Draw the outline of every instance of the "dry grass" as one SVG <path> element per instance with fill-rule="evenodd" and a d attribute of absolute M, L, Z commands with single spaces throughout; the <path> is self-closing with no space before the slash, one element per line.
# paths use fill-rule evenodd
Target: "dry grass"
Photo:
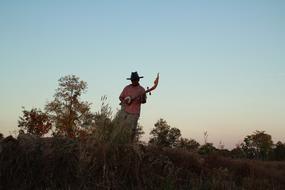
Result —
<path fill-rule="evenodd" d="M 285 162 L 269 162 L 242 160 L 236 160 L 222 157 L 218 155 L 204 156 L 178 149 L 173 149 L 148 146 L 137 144 L 130 144 L 122 138 L 110 133 L 109 139 L 98 140 L 98 138 L 92 137 L 88 138 L 83 141 L 76 141 L 65 138 L 35 138 L 26 136 L 15 139 L 12 137 L 7 137 L 1 141 L 0 166 L 0 189 L 6 190 L 21 189 L 80 189 L 84 190 L 93 189 L 156 189 L 198 189 L 196 190 L 217 189 L 237 190 L 242 189 L 256 189 L 260 190 L 271 189 L 285 189 Z M 121 133 L 116 132 L 118 136 Z"/>

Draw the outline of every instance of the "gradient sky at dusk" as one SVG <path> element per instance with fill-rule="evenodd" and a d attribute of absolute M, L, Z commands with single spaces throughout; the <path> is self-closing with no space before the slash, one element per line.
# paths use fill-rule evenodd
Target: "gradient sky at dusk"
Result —
<path fill-rule="evenodd" d="M 81 99 L 91 102 L 93 111 L 99 110 L 101 96 L 106 94 L 113 109 L 118 108 L 118 97 L 123 87 L 128 84 L 127 78 L 133 70 L 146 77 L 140 82 L 144 86 L 151 86 L 158 71 L 161 75 L 161 81 L 158 88 L 148 99 L 148 104 L 143 105 L 140 122 L 144 127 L 146 140 L 155 122 L 160 118 L 164 118 L 172 126 L 180 129 L 183 136 L 203 142 L 203 132 L 207 131 L 209 135 L 208 140 L 216 145 L 221 141 L 229 148 L 242 141 L 244 137 L 256 130 L 263 130 L 272 135 L 274 142 L 278 140 L 285 142 L 285 0 L 184 0 L 172 1 L 168 0 L 124 1 L 109 1 L 36 0 L 32 1 L 0 0 L 0 131 L 6 135 L 17 128 L 17 121 L 23 106 L 30 110 L 32 107 L 43 108 L 47 101 L 51 100 L 57 86 L 57 81 L 60 77 L 70 74 L 75 74 L 88 83 L 88 91 Z"/>

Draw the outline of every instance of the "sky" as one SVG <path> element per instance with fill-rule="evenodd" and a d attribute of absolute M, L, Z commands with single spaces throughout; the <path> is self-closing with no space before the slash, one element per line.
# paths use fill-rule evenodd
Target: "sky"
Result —
<path fill-rule="evenodd" d="M 181 0 L 173 1 L 167 0 L 123 1 L 109 0 L 104 1 L 42 0 L 0 0 L 0 132 L 7 136 L 17 129 L 17 122 L 23 106 L 27 109 L 44 107 L 47 102 L 52 100 L 60 77 L 73 74 L 88 83 L 88 89 L 81 99 L 91 102 L 93 111 L 99 110 L 101 96 L 106 95 L 114 113 L 119 107 L 119 96 L 124 86 L 128 85 L 130 73 L 136 71 L 144 77 L 140 82 L 145 87 L 152 85 L 158 71 L 161 77 L 159 86 L 148 99 L 148 103 L 142 106 L 140 122 L 146 134 L 142 139 L 147 140 L 155 122 L 161 118 L 165 119 L 171 127 L 179 128 L 184 138 L 192 138 L 203 144 L 204 131 L 208 132 L 208 141 L 217 145 L 221 143 L 230 148 L 243 141 L 244 136 L 251 134 L 256 130 L 263 130 L 270 134 L 275 142 L 280 141 L 285 142 L 285 10 L 285 0 Z"/>

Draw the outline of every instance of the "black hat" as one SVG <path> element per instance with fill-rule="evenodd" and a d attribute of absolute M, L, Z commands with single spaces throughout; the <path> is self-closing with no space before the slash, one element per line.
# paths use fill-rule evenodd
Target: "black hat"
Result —
<path fill-rule="evenodd" d="M 139 76 L 137 72 L 133 72 L 132 71 L 131 76 L 130 78 L 127 78 L 127 80 L 131 80 L 133 81 L 136 80 L 140 80 L 138 79 L 143 78 L 143 76 Z"/>

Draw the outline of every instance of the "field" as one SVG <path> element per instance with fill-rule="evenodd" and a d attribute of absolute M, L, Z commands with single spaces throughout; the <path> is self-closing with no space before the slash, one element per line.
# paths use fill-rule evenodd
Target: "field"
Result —
<path fill-rule="evenodd" d="M 202 156 L 195 152 L 191 152 L 176 148 L 165 148 L 142 144 L 132 144 L 101 143 L 90 137 L 81 141 L 60 137 L 41 138 L 29 135 L 24 135 L 16 139 L 11 136 L 1 139 L 0 150 L 0 190 L 27 189 L 84 189 L 144 189 L 151 190 L 164 189 L 168 190 L 177 189 L 185 189 L 202 190 L 213 189 L 240 190 L 244 189 L 255 190 L 266 190 L 270 189 L 274 190 L 285 189 L 285 162 L 269 161 L 262 161 L 242 159 L 236 159 L 228 158 L 215 154 L 206 155 Z"/>

